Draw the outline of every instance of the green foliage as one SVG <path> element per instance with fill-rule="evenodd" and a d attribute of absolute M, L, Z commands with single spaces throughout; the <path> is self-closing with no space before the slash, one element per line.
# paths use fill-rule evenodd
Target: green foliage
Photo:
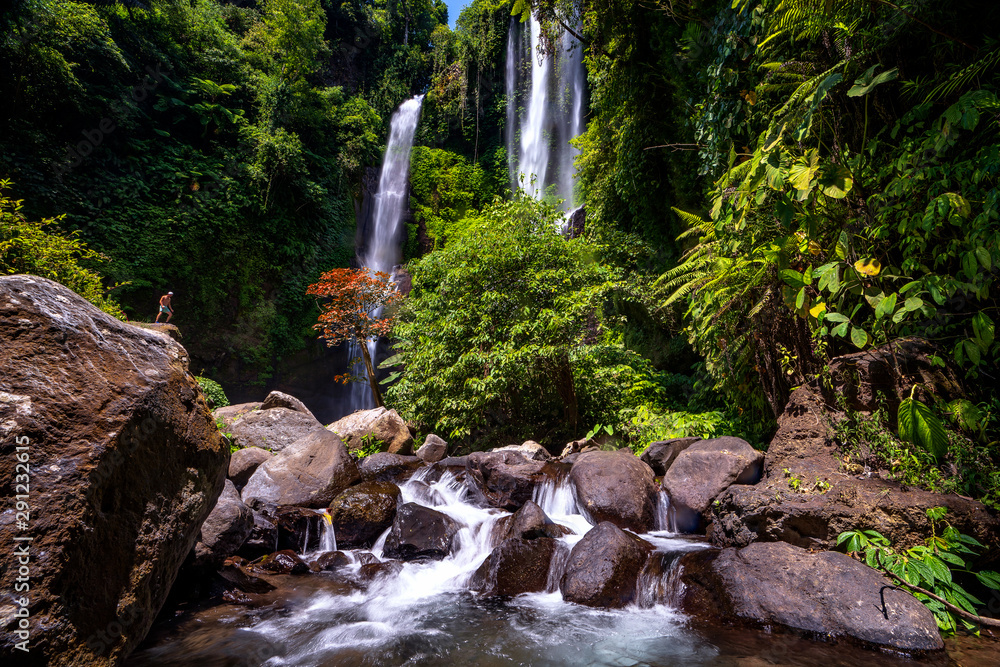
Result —
<path fill-rule="evenodd" d="M 37 222 L 27 220 L 21 213 L 23 201 L 10 199 L 5 192 L 12 186 L 9 180 L 0 180 L 0 275 L 29 274 L 51 279 L 64 285 L 109 314 L 120 319 L 125 319 L 125 315 L 117 303 L 107 295 L 101 276 L 93 267 L 106 263 L 107 258 L 91 249 L 74 234 L 60 233 L 58 223 L 64 216 L 53 219 L 43 219 Z"/>
<path fill-rule="evenodd" d="M 229 406 L 230 402 L 220 384 L 212 379 L 200 376 L 195 376 L 197 381 L 208 402 L 210 409 L 214 409 Z"/>
<path fill-rule="evenodd" d="M 443 247 L 449 238 L 461 233 L 467 215 L 473 215 L 488 200 L 489 191 L 483 169 L 477 164 L 471 164 L 460 155 L 448 151 L 415 146 L 411 155 L 410 179 L 412 192 L 410 206 L 418 223 L 423 226 L 435 249 Z"/>
<path fill-rule="evenodd" d="M 362 459 L 373 454 L 387 451 L 388 447 L 388 443 L 378 438 L 372 434 L 367 434 L 362 437 L 362 446 L 354 452 L 358 460 Z"/>
<path fill-rule="evenodd" d="M 944 425 L 933 413 L 930 408 L 914 396 L 917 386 L 913 386 L 910 396 L 900 402 L 897 418 L 900 437 L 905 441 L 921 447 L 932 454 L 939 462 L 947 451 L 948 440 Z"/>
<path fill-rule="evenodd" d="M 924 545 L 915 546 L 903 551 L 893 549 L 889 540 L 875 530 L 854 530 L 839 534 L 837 544 L 858 557 L 871 567 L 890 572 L 905 583 L 921 588 L 971 614 L 978 615 L 976 608 L 986 605 L 965 588 L 973 578 L 985 589 L 1000 590 L 1000 574 L 992 571 L 971 571 L 969 563 L 979 555 L 984 546 L 973 537 L 961 533 L 949 524 L 937 535 L 937 526 L 945 517 L 947 509 L 942 506 L 926 510 L 933 532 Z M 914 589 L 913 595 L 931 610 L 941 631 L 951 635 L 960 628 L 979 631 L 976 625 L 956 615 L 942 603 Z"/>
<path fill-rule="evenodd" d="M 388 401 L 424 428 L 484 447 L 491 443 L 531 437 L 539 441 L 562 442 L 577 437 L 593 424 L 619 425 L 621 411 L 637 404 L 633 388 L 651 372 L 647 362 L 623 346 L 622 321 L 615 314 L 615 303 L 643 300 L 640 292 L 631 286 L 622 270 L 602 263 L 601 248 L 581 238 L 567 240 L 555 231 L 561 215 L 554 207 L 521 196 L 509 202 L 498 201 L 483 210 L 481 217 L 440 249 L 409 265 L 414 285 L 395 330 L 397 362 L 405 368 L 399 381 L 388 389 Z"/>

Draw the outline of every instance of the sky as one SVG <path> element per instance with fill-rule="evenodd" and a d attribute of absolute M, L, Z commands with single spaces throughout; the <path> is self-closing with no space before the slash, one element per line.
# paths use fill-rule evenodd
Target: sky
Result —
<path fill-rule="evenodd" d="M 448 13 L 449 25 L 453 30 L 455 27 L 455 23 L 462 9 L 469 4 L 469 0 L 444 0 L 448 8 Z"/>

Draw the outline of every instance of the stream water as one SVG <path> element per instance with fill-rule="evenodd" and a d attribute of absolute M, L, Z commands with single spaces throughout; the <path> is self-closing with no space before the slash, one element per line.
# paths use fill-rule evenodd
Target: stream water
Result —
<path fill-rule="evenodd" d="M 280 587 L 255 606 L 222 605 L 178 610 L 173 620 L 160 624 L 129 662 L 132 667 L 264 665 L 268 666 L 511 665 L 725 665 L 729 664 L 852 665 L 874 658 L 881 664 L 915 664 L 895 657 L 784 636 L 771 637 L 759 632 L 696 627 L 670 603 L 677 586 L 673 559 L 683 552 L 707 547 L 701 539 L 660 531 L 641 536 L 656 547 L 659 567 L 644 570 L 637 602 L 622 610 L 598 610 L 565 602 L 558 590 L 561 562 L 554 559 L 547 592 L 522 595 L 506 601 L 483 600 L 466 589 L 470 577 L 491 552 L 490 529 L 506 512 L 475 504 L 466 485 L 449 472 L 430 485 L 420 478 L 425 469 L 401 486 L 401 502 L 416 502 L 447 514 L 461 525 L 450 556 L 440 561 L 412 562 L 365 583 L 358 578 L 361 552 L 348 552 L 354 562 L 332 573 L 272 577 Z M 573 545 L 594 525 L 576 501 L 569 483 L 549 483 L 537 486 L 534 499 L 552 519 L 576 532 L 562 539 Z M 387 530 L 370 551 L 380 561 Z M 333 542 L 332 530 L 318 517 L 327 545 Z M 661 505 L 661 525 L 666 522 L 665 505 Z"/>

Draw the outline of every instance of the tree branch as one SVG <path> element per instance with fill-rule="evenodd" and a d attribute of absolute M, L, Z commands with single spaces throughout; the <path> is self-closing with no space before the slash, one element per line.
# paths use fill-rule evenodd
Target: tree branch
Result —
<path fill-rule="evenodd" d="M 876 552 L 877 570 L 890 577 L 906 587 L 929 597 L 941 603 L 953 613 L 962 618 L 985 627 L 994 628 L 1000 628 L 1000 620 L 986 617 L 982 617 L 968 612 L 952 604 L 943 598 L 920 587 L 914 585 L 907 582 L 884 567 L 881 561 L 880 553 Z"/>

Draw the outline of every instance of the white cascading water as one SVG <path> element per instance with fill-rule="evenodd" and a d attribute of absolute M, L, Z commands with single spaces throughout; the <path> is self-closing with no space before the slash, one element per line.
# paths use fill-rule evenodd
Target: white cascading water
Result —
<path fill-rule="evenodd" d="M 359 258 L 360 265 L 374 272 L 384 272 L 391 275 L 393 268 L 401 261 L 401 223 L 408 204 L 409 170 L 410 156 L 424 96 L 419 95 L 403 103 L 392 116 L 388 140 L 374 200 L 372 222 L 367 231 Z M 375 406 L 368 382 L 355 382 L 352 386 L 348 413 Z M 363 362 L 354 367 L 354 375 L 358 377 L 368 377 Z M 375 364 L 377 339 L 371 339 L 368 343 L 369 352 Z M 361 350 L 357 343 L 352 343 L 349 358 L 353 359 L 361 356 Z"/>
<path fill-rule="evenodd" d="M 574 183 L 574 161 L 579 152 L 569 141 L 584 132 L 585 71 L 582 60 L 582 48 L 576 38 L 568 32 L 563 33 L 556 54 L 540 54 L 541 34 L 540 23 L 531 15 L 527 34 L 513 20 L 508 35 L 505 77 L 507 100 L 507 148 L 513 190 L 519 186 L 536 198 L 541 198 L 549 185 L 555 185 L 555 198 L 563 200 L 562 209 L 569 212 L 578 206 Z M 524 113 L 518 113 L 523 98 Z"/>
<path fill-rule="evenodd" d="M 388 529 L 369 551 L 347 551 L 347 563 L 333 572 L 293 577 L 295 591 L 284 593 L 279 607 L 254 610 L 239 607 L 200 622 L 190 633 L 178 633 L 175 639 L 147 654 L 143 666 L 172 665 L 171 656 L 191 657 L 189 664 L 252 664 L 273 666 L 380 665 L 530 664 L 561 665 L 648 665 L 709 664 L 716 650 L 688 631 L 684 620 L 671 602 L 676 589 L 676 555 L 709 546 L 703 541 L 655 531 L 640 536 L 655 548 L 640 576 L 636 602 L 624 609 L 594 609 L 565 602 L 558 587 L 571 549 L 593 526 L 566 477 L 537 485 L 532 497 L 552 520 L 574 531 L 552 557 L 546 592 L 523 594 L 502 603 L 483 604 L 467 591 L 471 577 L 491 553 L 493 528 L 508 512 L 477 504 L 467 477 L 445 471 L 437 481 L 426 481 L 432 468 L 424 468 L 400 486 L 399 503 L 417 503 L 448 515 L 459 527 L 448 556 L 441 560 L 403 562 L 372 578 L 359 578 L 362 566 L 373 557 L 382 560 Z M 196 647 L 193 658 L 185 647 Z"/>

